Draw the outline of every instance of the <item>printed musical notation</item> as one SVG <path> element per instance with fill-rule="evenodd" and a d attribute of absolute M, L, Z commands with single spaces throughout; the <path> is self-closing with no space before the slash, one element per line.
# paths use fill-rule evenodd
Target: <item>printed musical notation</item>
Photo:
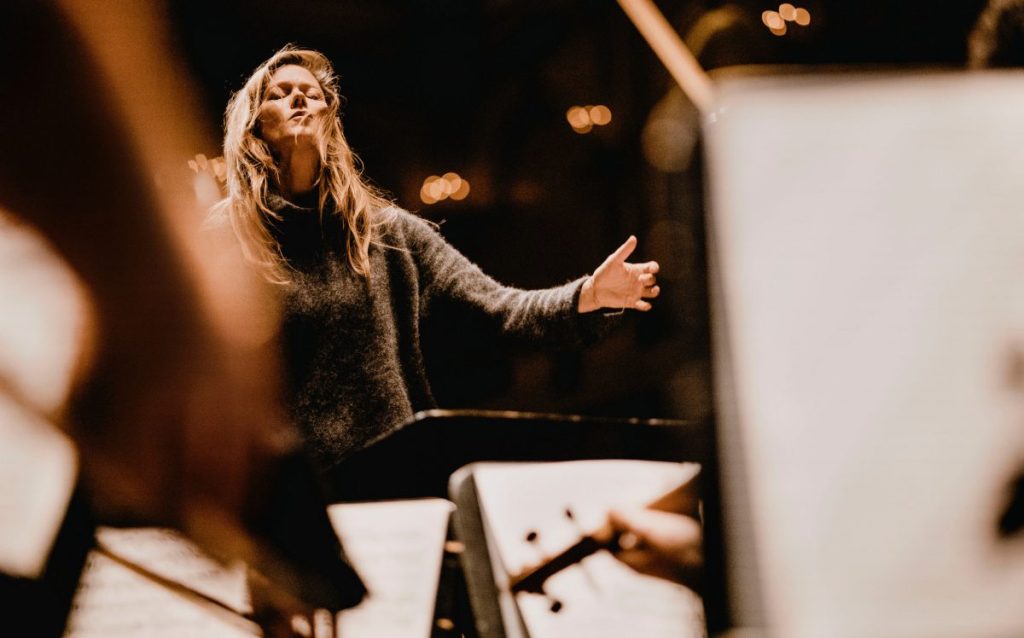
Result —
<path fill-rule="evenodd" d="M 522 464 L 480 464 L 474 475 L 498 587 L 508 591 L 508 574 L 516 574 L 575 543 L 583 535 L 604 523 L 609 508 L 618 505 L 643 505 L 670 490 L 699 471 L 698 465 L 644 461 L 603 460 Z M 595 637 L 633 635 L 653 637 L 705 636 L 702 601 L 696 593 L 686 587 L 634 572 L 603 550 L 552 576 L 545 584 L 545 594 L 519 592 L 514 596 L 522 619 L 530 636 L 588 636 Z"/>

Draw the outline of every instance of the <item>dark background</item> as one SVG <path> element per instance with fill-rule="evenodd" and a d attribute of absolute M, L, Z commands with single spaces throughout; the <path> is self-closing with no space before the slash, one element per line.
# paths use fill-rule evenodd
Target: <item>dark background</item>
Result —
<path fill-rule="evenodd" d="M 652 313 L 631 315 L 611 337 L 583 352 L 536 352 L 496 340 L 470 318 L 437 313 L 429 319 L 425 349 L 436 394 L 443 407 L 481 407 L 593 414 L 701 418 L 710 411 L 700 148 L 679 144 L 681 163 L 657 169 L 647 159 L 644 131 L 654 111 L 696 132 L 694 112 L 616 2 L 609 0 L 441 0 L 398 2 L 323 0 L 176 0 L 169 7 L 179 47 L 202 92 L 211 126 L 217 126 L 229 96 L 256 66 L 287 42 L 318 49 L 333 59 L 346 99 L 342 117 L 350 144 L 363 159 L 368 177 L 405 207 L 439 223 L 447 239 L 501 282 L 524 287 L 553 286 L 590 271 L 632 232 L 641 239 L 636 260 L 659 259 L 663 294 Z M 960 67 L 964 64 L 966 37 L 984 3 L 980 1 L 809 1 L 792 3 L 810 10 L 811 24 L 774 37 L 761 22 L 762 11 L 779 9 L 771 2 L 657 2 L 660 8 L 691 45 L 703 39 L 698 54 L 706 69 L 736 64 Z M 473 190 L 465 201 L 425 205 L 418 196 L 425 177 L 454 170 L 470 181 Z M 573 132 L 565 117 L 571 105 L 606 104 L 614 115 L 611 123 L 584 135 Z M 659 129 L 649 133 L 657 141 L 686 139 Z M 195 150 L 216 157 L 219 148 Z"/>

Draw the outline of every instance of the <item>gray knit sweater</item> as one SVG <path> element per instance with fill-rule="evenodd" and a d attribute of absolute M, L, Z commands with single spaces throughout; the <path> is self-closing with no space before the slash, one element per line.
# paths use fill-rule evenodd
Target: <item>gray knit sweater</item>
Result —
<path fill-rule="evenodd" d="M 273 226 L 284 256 L 296 273 L 285 299 L 283 332 L 291 411 L 307 437 L 314 459 L 325 470 L 353 452 L 399 429 L 416 411 L 436 407 L 425 372 L 420 343 L 421 320 L 440 299 L 463 306 L 488 318 L 502 334 L 549 346 L 578 346 L 594 340 L 612 320 L 602 313 L 578 313 L 577 304 L 584 278 L 550 289 L 525 291 L 498 284 L 450 245 L 425 221 L 397 208 L 370 251 L 371 279 L 352 273 L 344 254 L 341 223 L 330 215 L 321 223 L 319 213 L 275 197 L 270 203 L 284 218 Z"/>

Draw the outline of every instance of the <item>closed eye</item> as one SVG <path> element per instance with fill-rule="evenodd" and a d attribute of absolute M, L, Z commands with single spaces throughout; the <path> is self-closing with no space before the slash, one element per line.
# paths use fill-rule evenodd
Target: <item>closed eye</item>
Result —
<path fill-rule="evenodd" d="M 291 82 L 285 81 L 273 85 L 267 88 L 265 95 L 264 100 L 278 100 L 289 96 L 296 90 L 300 91 L 306 99 L 321 101 L 325 100 L 324 95 L 319 86 L 302 82 L 294 86 Z"/>
<path fill-rule="evenodd" d="M 275 87 L 267 91 L 265 95 L 264 100 L 276 100 L 285 97 L 286 93 L 279 87 Z"/>

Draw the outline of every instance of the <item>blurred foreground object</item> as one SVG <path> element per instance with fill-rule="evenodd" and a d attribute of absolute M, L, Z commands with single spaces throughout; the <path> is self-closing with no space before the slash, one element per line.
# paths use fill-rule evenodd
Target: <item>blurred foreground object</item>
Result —
<path fill-rule="evenodd" d="M 1024 399 L 1019 362 L 1024 338 L 1024 218 L 1019 214 L 1024 197 L 1024 77 L 1010 73 L 901 73 L 755 77 L 719 76 L 721 116 L 706 123 L 712 214 L 710 218 L 720 442 L 728 568 L 735 624 L 759 626 L 779 636 L 1023 636 L 1024 546 L 1020 535 L 1002 535 L 998 521 L 1007 509 L 1007 487 L 1019 476 L 1024 454 Z"/>
<path fill-rule="evenodd" d="M 3 278 L 37 294 L 38 321 L 4 322 L 4 341 L 23 345 L 0 365 L 0 394 L 43 433 L 52 423 L 70 432 L 79 450 L 82 481 L 99 521 L 116 524 L 160 523 L 177 527 L 219 556 L 241 558 L 265 571 L 297 607 L 294 594 L 327 606 L 341 606 L 361 597 L 362 587 L 342 562 L 315 484 L 303 478 L 297 438 L 277 405 L 276 310 L 271 299 L 249 273 L 230 238 L 198 234 L 212 190 L 186 167 L 195 150 L 215 146 L 196 126 L 201 121 L 183 72 L 176 65 L 157 9 L 151 4 L 68 2 L 61 8 L 50 3 L 15 0 L 0 8 L 0 43 L 5 59 L 15 60 L 0 90 L 0 207 L 37 230 L 54 271 L 78 293 L 72 298 L 29 284 L 34 270 L 4 269 Z M 63 363 L 46 368 L 32 343 L 45 344 Z M 57 462 L 69 478 L 75 474 L 74 453 L 64 451 Z M 28 461 L 46 459 L 27 443 Z M 54 316 L 66 316 L 71 327 L 52 322 Z M 32 436 L 60 440 L 56 432 Z M 20 472 L 4 460 L 4 472 Z M 286 525 L 280 507 L 292 514 Z M 279 551 L 299 548 L 286 558 Z"/>
<path fill-rule="evenodd" d="M 609 511 L 607 524 L 610 533 L 618 537 L 619 551 L 615 554 L 619 560 L 640 572 L 681 583 L 698 592 L 702 592 L 701 573 L 703 566 L 703 536 L 700 519 L 700 505 L 697 481 L 698 474 L 694 475 L 673 490 L 644 507 L 617 507 Z"/>
<path fill-rule="evenodd" d="M 991 68 L 1024 68 L 1024 0 L 990 0 L 975 24 L 969 36 L 968 45 L 968 64 L 973 69 Z"/>

